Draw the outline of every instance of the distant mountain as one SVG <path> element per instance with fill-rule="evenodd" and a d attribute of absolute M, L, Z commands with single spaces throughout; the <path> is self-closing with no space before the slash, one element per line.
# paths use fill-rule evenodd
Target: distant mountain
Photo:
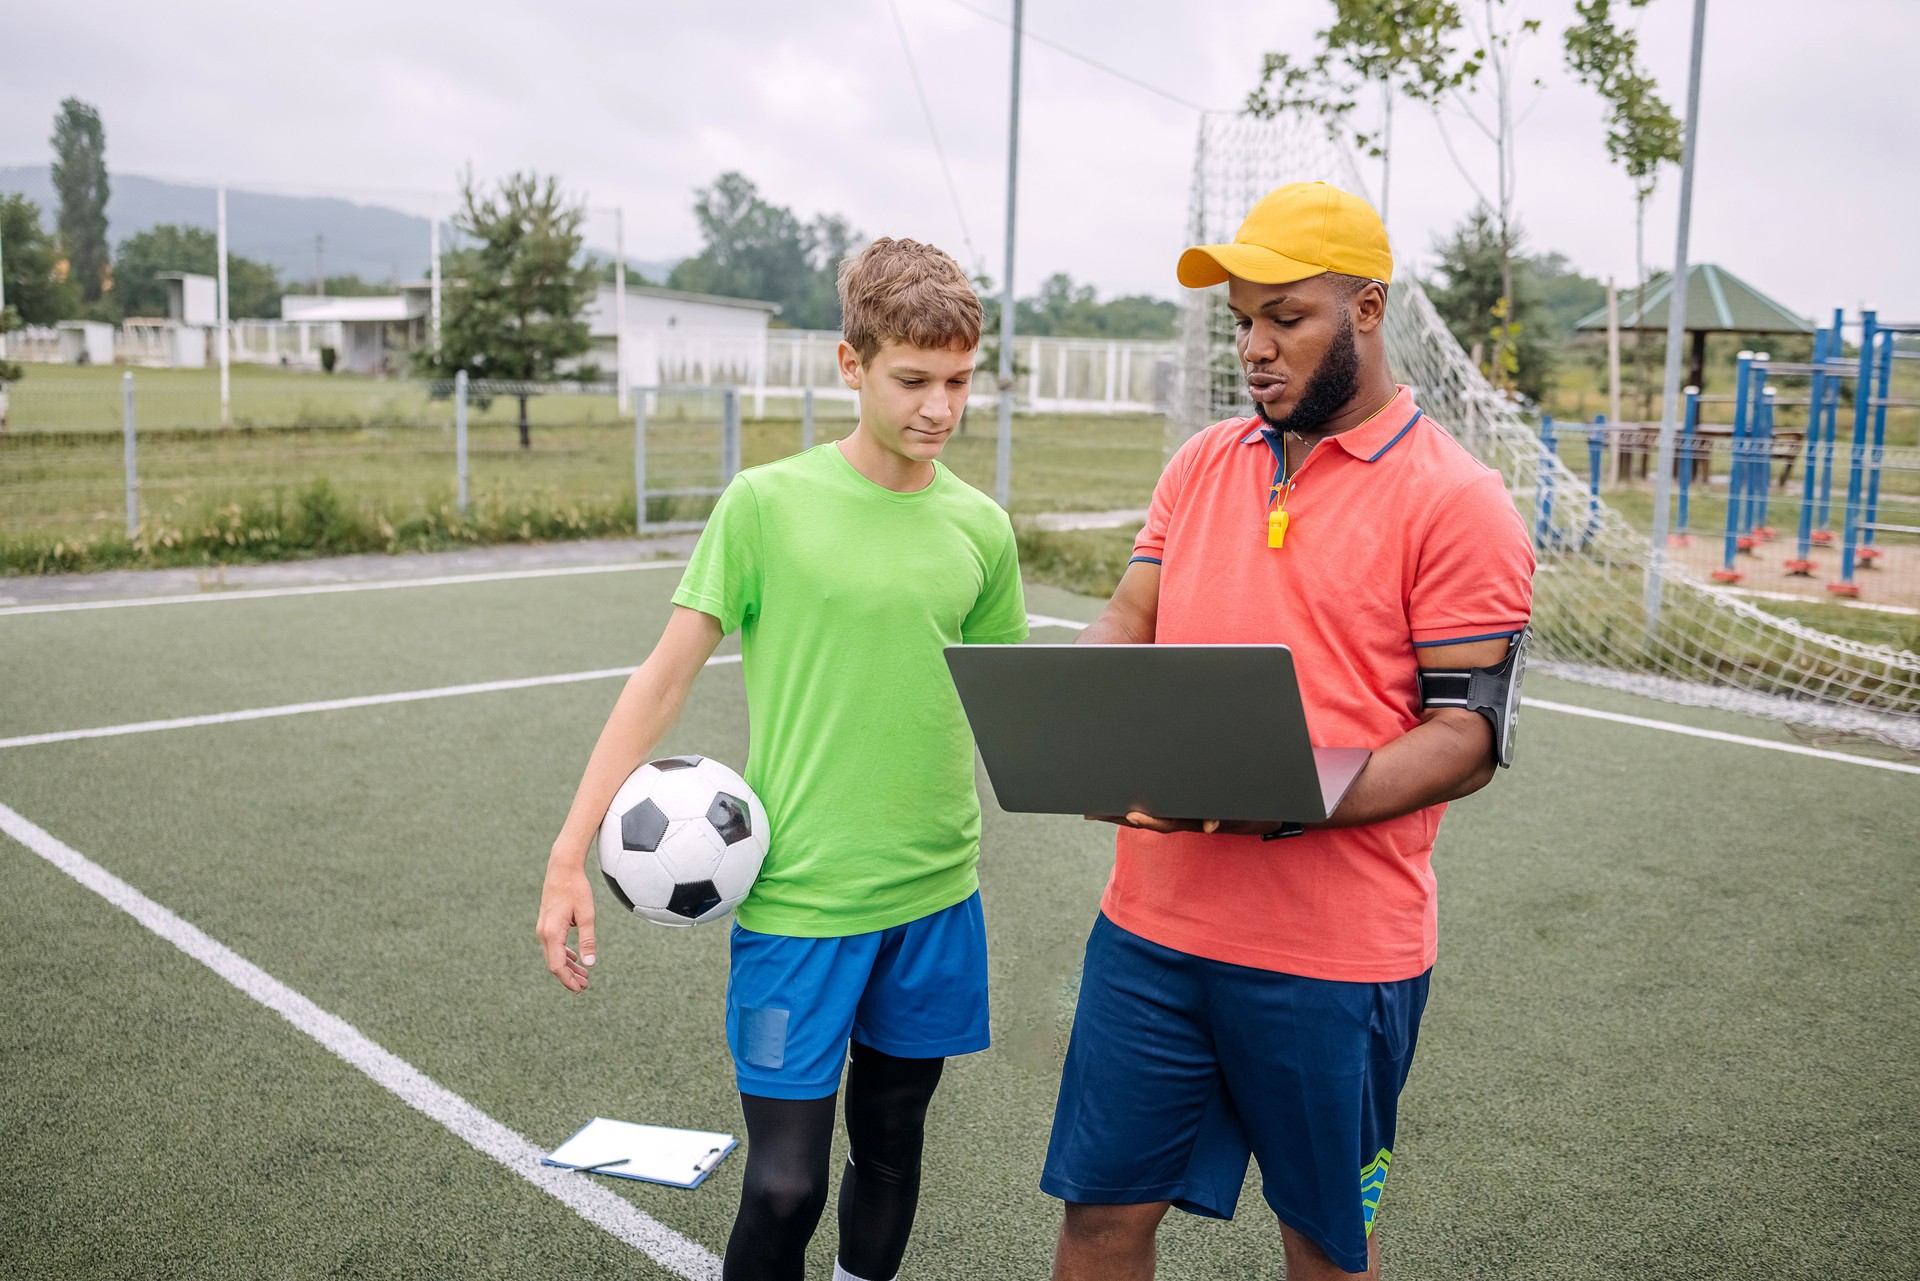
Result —
<path fill-rule="evenodd" d="M 227 200 L 231 252 L 275 267 L 291 290 L 315 276 L 317 236 L 323 238 L 324 269 L 327 275 L 353 274 L 371 282 L 419 280 L 429 273 L 430 231 L 428 219 L 387 208 L 334 198 L 274 195 L 231 188 Z M 160 224 L 215 226 L 215 188 L 174 183 L 123 173 L 111 173 L 108 207 L 109 239 L 116 246 L 127 237 Z M 41 207 L 44 222 L 51 230 L 58 210 L 48 169 L 43 166 L 0 167 L 0 193 L 26 195 Z M 653 281 L 663 281 L 675 263 L 630 261 L 629 265 Z"/>

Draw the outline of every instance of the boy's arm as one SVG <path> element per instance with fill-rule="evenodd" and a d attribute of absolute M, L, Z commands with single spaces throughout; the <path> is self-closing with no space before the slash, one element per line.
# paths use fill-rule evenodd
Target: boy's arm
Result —
<path fill-rule="evenodd" d="M 595 745 L 567 817 L 549 856 L 536 929 L 549 970 L 572 992 L 587 988 L 587 969 L 595 960 L 594 905 L 585 867 L 586 856 L 617 790 L 675 724 L 691 685 L 722 639 L 721 622 L 710 614 L 677 606 L 653 652 L 628 680 Z M 578 927 L 578 951 L 567 946 L 568 931 Z"/>

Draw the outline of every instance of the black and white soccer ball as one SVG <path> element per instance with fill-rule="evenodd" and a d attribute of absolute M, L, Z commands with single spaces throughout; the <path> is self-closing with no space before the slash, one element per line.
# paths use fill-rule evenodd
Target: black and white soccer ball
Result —
<path fill-rule="evenodd" d="M 641 918 L 665 925 L 686 926 L 723 918 L 746 897 L 766 856 L 770 824 L 763 804 L 738 774 L 719 762 L 699 756 L 677 756 L 649 762 L 633 772 L 618 791 L 600 829 L 598 844 L 602 877 L 621 903 Z"/>

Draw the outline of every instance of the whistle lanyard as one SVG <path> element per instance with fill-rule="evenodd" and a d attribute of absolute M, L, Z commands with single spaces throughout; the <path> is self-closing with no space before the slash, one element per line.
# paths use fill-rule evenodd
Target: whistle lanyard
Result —
<path fill-rule="evenodd" d="M 1270 549 L 1282 549 L 1290 519 L 1287 506 L 1297 479 L 1298 468 L 1289 470 L 1286 454 L 1285 434 L 1276 432 L 1270 435 L 1263 433 L 1278 462 L 1268 496 L 1267 545 Z"/>

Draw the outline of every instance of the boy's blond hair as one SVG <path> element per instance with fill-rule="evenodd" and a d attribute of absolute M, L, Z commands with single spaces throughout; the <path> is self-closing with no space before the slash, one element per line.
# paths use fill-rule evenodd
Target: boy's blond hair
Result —
<path fill-rule="evenodd" d="M 949 254 L 932 245 L 911 240 L 882 237 L 842 263 L 837 277 L 845 341 L 855 349 L 863 366 L 872 360 L 888 341 L 918 348 L 973 350 L 979 343 L 984 314 L 978 297 L 961 268 Z"/>

